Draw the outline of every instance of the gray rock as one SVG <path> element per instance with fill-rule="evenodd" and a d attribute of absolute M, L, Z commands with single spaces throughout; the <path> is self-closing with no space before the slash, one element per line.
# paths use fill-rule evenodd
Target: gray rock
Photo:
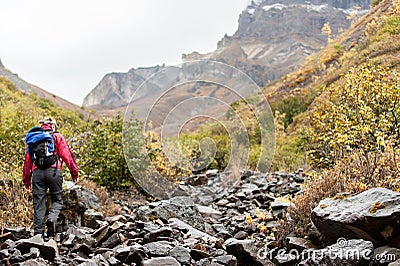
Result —
<path fill-rule="evenodd" d="M 41 236 L 40 235 L 36 235 L 31 238 L 18 240 L 16 243 L 16 248 L 22 252 L 23 254 L 28 253 L 31 249 L 32 248 L 36 248 L 40 250 L 40 253 L 43 258 L 47 260 L 52 262 L 58 252 L 57 244 L 54 240 L 50 239 L 49 241 L 45 242 L 43 240 Z"/>
<path fill-rule="evenodd" d="M 206 241 L 215 241 L 218 239 L 205 233 L 201 231 L 194 228 L 188 224 L 180 220 L 175 218 L 171 218 L 169 221 L 172 228 L 177 228 L 177 229 L 186 231 L 188 233 L 186 233 L 189 237 L 198 239 L 202 239 Z"/>
<path fill-rule="evenodd" d="M 101 244 L 101 247 L 108 248 L 113 248 L 117 246 L 121 241 L 119 236 L 118 233 L 114 233 L 106 240 Z"/>
<path fill-rule="evenodd" d="M 317 247 L 311 243 L 311 241 L 307 239 L 296 237 L 287 237 L 286 240 L 286 245 L 290 251 L 290 249 L 295 249 L 301 252 L 302 251 L 306 249 L 317 249 Z"/>
<path fill-rule="evenodd" d="M 38 258 L 40 255 L 40 251 L 39 249 L 35 247 L 31 247 L 29 253 L 31 254 L 31 258 Z"/>
<path fill-rule="evenodd" d="M 233 237 L 229 232 L 230 231 L 224 230 L 219 231 L 215 236 L 218 238 L 222 238 L 220 239 L 226 240 Z"/>
<path fill-rule="evenodd" d="M 218 172 L 218 169 L 209 169 L 211 170 L 207 170 L 205 174 L 209 177 L 213 177 L 217 176 Z"/>
<path fill-rule="evenodd" d="M 107 259 L 107 263 L 108 262 L 110 266 L 117 266 L 122 265 L 122 262 L 121 262 L 117 259 L 115 257 L 111 257 Z"/>
<path fill-rule="evenodd" d="M 221 218 L 222 218 L 223 215 L 222 212 L 211 207 L 199 205 L 196 204 L 197 207 L 199 211 L 203 217 L 209 217 L 217 220 Z"/>
<path fill-rule="evenodd" d="M 369 261 L 372 257 L 374 248 L 372 242 L 358 239 L 356 240 L 350 240 L 340 239 L 337 244 L 332 245 L 320 250 L 310 250 L 307 252 L 308 258 L 300 262 L 299 265 L 304 266 L 331 266 L 338 265 L 345 266 L 368 265 Z"/>
<path fill-rule="evenodd" d="M 77 265 L 80 266 L 98 266 L 98 264 L 94 261 L 90 259 L 87 259 L 87 260 Z"/>
<path fill-rule="evenodd" d="M 133 246 L 118 248 L 115 252 L 115 257 L 117 260 L 122 262 L 127 265 L 131 265 L 134 263 L 139 266 L 141 263 L 147 256 L 144 250 L 144 247 L 139 245 L 135 245 Z"/>
<path fill-rule="evenodd" d="M 15 242 L 13 240 L 7 239 L 5 242 L 0 244 L 0 249 L 14 248 L 15 246 Z"/>
<path fill-rule="evenodd" d="M 191 259 L 190 250 L 186 248 L 180 246 L 176 246 L 169 252 L 169 256 L 173 257 L 174 258 L 180 263 L 183 265 L 190 265 L 191 261 Z"/>
<path fill-rule="evenodd" d="M 0 261 L 4 259 L 9 257 L 10 255 L 7 249 L 3 249 L 1 250 L 0 251 Z"/>
<path fill-rule="evenodd" d="M 400 260 L 396 260 L 396 261 L 389 263 L 388 266 L 400 266 Z"/>
<path fill-rule="evenodd" d="M 324 238 L 324 244 L 328 245 L 336 242 L 338 238 L 343 237 L 349 239 L 364 239 L 373 242 L 375 246 L 382 246 L 387 245 L 395 247 L 400 247 L 400 223 L 396 223 L 400 218 L 400 193 L 395 192 L 384 188 L 374 188 L 348 198 L 330 198 L 322 200 L 316 208 L 312 212 L 312 220 L 315 225 Z"/>
<path fill-rule="evenodd" d="M 195 248 L 190 250 L 190 255 L 193 259 L 197 261 L 198 260 L 199 260 L 210 257 L 210 254 L 205 251 L 206 250 L 202 250 Z"/>
<path fill-rule="evenodd" d="M 384 246 L 375 249 L 373 258 L 378 262 L 381 264 L 384 264 L 396 261 L 396 260 L 400 260 L 400 249 L 394 248 L 392 248 L 388 246 Z"/>
<path fill-rule="evenodd" d="M 226 199 L 222 199 L 217 202 L 216 203 L 217 206 L 221 206 L 221 207 L 225 206 L 229 204 L 229 201 Z"/>
<path fill-rule="evenodd" d="M 169 252 L 171 251 L 173 247 L 171 243 L 166 241 L 156 241 L 158 242 L 153 242 L 145 244 L 144 247 L 148 249 L 151 256 L 168 256 Z"/>
<path fill-rule="evenodd" d="M 291 174 L 288 176 L 294 180 L 294 181 L 299 183 L 303 183 L 305 179 L 304 178 L 304 177 L 298 174 Z"/>
<path fill-rule="evenodd" d="M 208 178 L 206 174 L 199 174 L 197 175 L 189 176 L 183 180 L 185 185 L 199 186 L 207 184 L 208 180 Z"/>
<path fill-rule="evenodd" d="M 100 206 L 98 202 L 98 199 L 95 194 L 91 191 L 76 185 L 70 181 L 65 181 L 66 188 L 63 192 L 63 206 L 62 213 L 65 214 L 65 218 L 69 221 L 76 223 L 74 224 L 79 224 L 81 217 L 86 210 L 91 209 L 96 210 L 100 210 Z"/>
<path fill-rule="evenodd" d="M 287 266 L 296 265 L 296 263 L 298 259 L 296 255 L 294 254 L 289 254 L 286 253 L 282 254 L 278 254 L 278 255 L 274 257 L 273 262 L 276 265 L 283 266 Z"/>
<path fill-rule="evenodd" d="M 23 266 L 41 266 L 49 264 L 42 258 L 34 258 L 32 259 L 27 260 L 22 263 Z"/>
<path fill-rule="evenodd" d="M 77 253 L 81 252 L 82 253 L 86 255 L 87 256 L 88 256 L 93 253 L 92 249 L 86 244 L 76 244 L 70 251 L 70 252 Z"/>
<path fill-rule="evenodd" d="M 110 228 L 112 232 L 114 232 L 124 227 L 126 225 L 123 223 L 118 221 L 114 221 L 116 222 L 113 222 Z"/>
<path fill-rule="evenodd" d="M 242 184 L 241 188 L 243 193 L 248 194 L 255 194 L 260 191 L 259 190 L 258 186 L 255 184 L 249 183 L 246 183 Z"/>
<path fill-rule="evenodd" d="M 152 231 L 146 235 L 145 240 L 149 242 L 152 242 L 157 240 L 161 237 L 171 237 L 172 233 L 172 229 L 170 227 L 166 227 L 166 226 L 159 229 Z"/>
<path fill-rule="evenodd" d="M 213 224 L 212 227 L 216 232 L 226 231 L 226 229 L 223 224 Z"/>
<path fill-rule="evenodd" d="M 111 229 L 110 229 L 109 225 L 106 224 L 95 231 L 93 232 L 92 237 L 97 241 L 95 242 L 100 243 L 107 238 L 110 233 Z"/>
<path fill-rule="evenodd" d="M 163 257 L 161 258 L 155 258 L 147 260 L 142 262 L 142 266 L 179 266 L 181 265 L 175 258 L 171 257 Z"/>
<path fill-rule="evenodd" d="M 187 197 L 175 197 L 168 200 L 159 201 L 159 205 L 152 209 L 147 210 L 140 208 L 138 213 L 139 217 L 145 220 L 149 219 L 149 217 L 156 217 L 164 221 L 173 218 L 177 218 L 183 221 L 200 230 L 204 230 L 204 221 L 195 204 L 191 198 Z"/>
<path fill-rule="evenodd" d="M 97 220 L 103 220 L 104 218 L 102 213 L 94 210 L 95 209 L 88 209 L 84 212 L 82 221 L 84 226 L 95 229 L 99 227 L 99 225 L 97 222 Z"/>
<path fill-rule="evenodd" d="M 247 232 L 241 231 L 240 231 L 238 232 L 234 235 L 235 240 L 236 239 L 241 240 L 245 239 L 249 236 Z"/>
<path fill-rule="evenodd" d="M 75 235 L 73 234 L 68 234 L 66 238 L 62 241 L 62 245 L 66 247 L 70 247 L 74 245 L 74 242 L 73 242 L 75 238 Z"/>
<path fill-rule="evenodd" d="M 66 237 L 62 242 L 64 246 L 70 246 L 76 244 L 85 244 L 89 246 L 93 246 L 95 244 L 96 240 L 91 236 L 90 232 L 91 232 L 89 228 L 83 229 L 85 228 L 79 228 L 73 225 L 69 225 L 67 232 L 65 233 Z"/>
<path fill-rule="evenodd" d="M 92 261 L 96 263 L 97 266 L 109 266 L 109 262 L 100 254 L 98 254 L 92 257 Z"/>
<path fill-rule="evenodd" d="M 216 262 L 217 262 L 223 265 L 230 266 L 237 266 L 237 261 L 236 257 L 235 257 L 231 255 L 223 255 L 225 256 L 221 256 L 215 257 Z"/>
<path fill-rule="evenodd" d="M 10 232 L 6 232 L 8 233 L 1 234 L 0 237 L 0 243 L 2 243 L 6 241 L 7 240 L 14 240 L 12 241 L 16 240 L 14 235 Z"/>
<path fill-rule="evenodd" d="M 274 210 L 279 210 L 288 208 L 289 206 L 293 206 L 293 203 L 291 202 L 286 198 L 276 198 L 272 204 L 271 205 L 271 209 Z"/>
<path fill-rule="evenodd" d="M 123 215 L 115 215 L 117 216 L 107 217 L 106 216 L 105 221 L 110 222 L 108 223 L 112 224 L 117 221 L 124 223 L 128 222 L 127 221 L 127 218 Z"/>
<path fill-rule="evenodd" d="M 259 266 L 270 266 L 275 265 L 271 261 L 258 255 L 258 251 L 253 240 L 239 240 L 232 238 L 225 241 L 226 249 L 227 253 L 236 257 L 238 265 Z"/>
<path fill-rule="evenodd" d="M 13 228 L 5 227 L 3 230 L 3 232 L 4 234 L 9 233 L 11 233 L 15 239 L 16 240 L 29 238 L 30 236 L 30 232 L 24 227 L 17 227 Z M 0 241 L 1 242 L 5 241 L 6 239 L 2 240 L 4 241 Z"/>

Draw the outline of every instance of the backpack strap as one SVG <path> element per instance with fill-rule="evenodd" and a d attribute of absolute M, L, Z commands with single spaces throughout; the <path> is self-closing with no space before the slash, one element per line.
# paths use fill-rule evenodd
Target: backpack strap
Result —
<path fill-rule="evenodd" d="M 58 154 L 56 151 L 57 150 L 56 146 L 57 140 L 56 135 L 54 135 L 55 131 L 49 131 L 49 132 L 53 139 L 54 149 L 54 156 L 55 154 L 57 158 L 56 161 L 56 165 L 53 175 L 54 178 L 55 176 L 57 171 L 59 159 Z"/>

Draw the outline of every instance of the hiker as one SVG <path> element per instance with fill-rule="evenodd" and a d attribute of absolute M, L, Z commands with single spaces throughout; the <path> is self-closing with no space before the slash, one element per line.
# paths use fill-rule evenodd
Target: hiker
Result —
<path fill-rule="evenodd" d="M 38 122 L 42 125 L 41 126 L 32 128 L 27 135 L 27 151 L 25 156 L 22 179 L 25 187 L 28 191 L 32 191 L 34 210 L 34 235 L 39 234 L 44 236 L 45 224 L 47 228 L 47 237 L 54 237 L 56 230 L 56 222 L 63 203 L 62 200 L 62 186 L 63 182 L 62 171 L 62 163 L 65 162 L 75 183 L 78 183 L 78 168 L 74 157 L 63 135 L 56 131 L 57 124 L 55 119 L 51 117 L 46 117 Z M 51 208 L 48 215 L 47 220 L 45 219 L 46 213 L 46 207 L 47 189 L 49 189 L 51 197 Z M 34 142 L 39 139 L 42 141 Z"/>

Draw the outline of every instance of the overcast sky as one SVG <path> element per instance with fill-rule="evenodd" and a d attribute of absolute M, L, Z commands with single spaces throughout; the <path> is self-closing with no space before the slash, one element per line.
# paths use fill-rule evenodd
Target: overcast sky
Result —
<path fill-rule="evenodd" d="M 172 65 L 181 63 L 181 54 L 196 51 L 203 53 L 215 50 L 218 42 L 225 34 L 232 35 L 237 29 L 239 15 L 249 0 L 80 0 L 57 1 L 53 0 L 15 0 L 0 2 L 1 13 L 0 18 L 0 59 L 6 67 L 27 81 L 81 106 L 84 97 L 94 88 L 105 74 L 111 72 L 126 72 L 131 68 L 165 64 Z"/>

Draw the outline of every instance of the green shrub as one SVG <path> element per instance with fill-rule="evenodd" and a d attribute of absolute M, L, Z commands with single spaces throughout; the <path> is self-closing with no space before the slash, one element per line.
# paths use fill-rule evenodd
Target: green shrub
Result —
<path fill-rule="evenodd" d="M 135 185 L 135 181 L 131 172 L 125 159 L 123 143 L 123 128 L 131 135 L 129 143 L 130 154 L 141 155 L 141 139 L 142 137 L 141 124 L 137 121 L 126 122 L 124 127 L 124 122 L 121 116 L 119 115 L 113 117 L 100 120 L 87 125 L 86 131 L 74 141 L 79 141 L 74 146 L 78 149 L 77 156 L 83 173 L 87 175 L 99 185 L 114 189 L 123 189 Z M 137 164 L 130 167 L 139 171 L 146 167 L 141 164 L 141 160 L 137 160 Z"/>
<path fill-rule="evenodd" d="M 374 7 L 378 5 L 382 0 L 375 0 L 371 3 L 371 7 Z"/>
<path fill-rule="evenodd" d="M 391 16 L 387 18 L 383 26 L 378 32 L 378 36 L 381 36 L 385 34 L 396 35 L 400 33 L 400 17 L 396 16 Z"/>
<path fill-rule="evenodd" d="M 364 64 L 359 67 L 352 68 L 339 83 L 328 88 L 326 92 L 317 100 L 316 107 L 311 114 L 308 135 L 310 140 L 308 151 L 310 162 L 313 166 L 324 167 L 334 164 L 335 160 L 345 157 L 349 153 L 356 151 L 366 152 L 384 150 L 387 141 L 394 141 L 395 145 L 399 145 L 400 137 L 400 107 L 398 103 L 400 99 L 400 91 L 398 87 L 400 82 L 400 75 L 396 70 L 387 68 L 378 65 Z"/>
<path fill-rule="evenodd" d="M 285 114 L 285 116 L 283 120 L 285 129 L 293 122 L 293 118 L 298 115 L 306 111 L 309 104 L 309 100 L 306 100 L 304 97 L 296 96 L 291 95 L 277 102 L 271 103 L 271 107 L 275 114 L 275 111 L 279 111 L 280 114 Z"/>

